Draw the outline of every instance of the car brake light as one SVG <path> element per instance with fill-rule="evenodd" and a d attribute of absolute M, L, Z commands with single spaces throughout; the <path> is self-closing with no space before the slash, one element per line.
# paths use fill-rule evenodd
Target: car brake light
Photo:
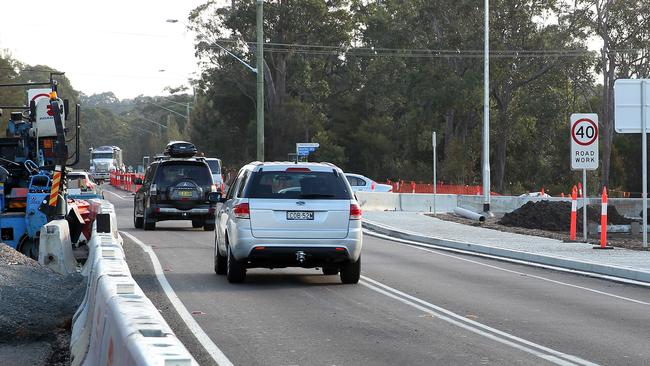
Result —
<path fill-rule="evenodd" d="M 310 172 L 312 171 L 308 168 L 301 168 L 295 167 L 291 167 L 284 170 L 287 172 Z"/>
<path fill-rule="evenodd" d="M 249 219 L 250 217 L 250 208 L 248 203 L 241 203 L 235 206 L 234 205 L 233 211 L 234 215 L 236 218 L 245 219 Z"/>
<path fill-rule="evenodd" d="M 350 220 L 360 220 L 362 217 L 362 211 L 359 205 L 355 203 L 352 203 L 350 206 Z"/>

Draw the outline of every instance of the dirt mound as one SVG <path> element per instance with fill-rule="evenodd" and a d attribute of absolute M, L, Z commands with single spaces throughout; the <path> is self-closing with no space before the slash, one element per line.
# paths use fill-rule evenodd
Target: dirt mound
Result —
<path fill-rule="evenodd" d="M 83 298 L 85 291 L 84 278 L 79 274 L 61 275 L 20 254 L 10 247 L 0 243 L 0 310 L 0 342 L 11 342 L 49 340 L 59 331 L 69 329 L 72 317 Z"/>
<path fill-rule="evenodd" d="M 510 213 L 505 214 L 498 223 L 505 226 L 556 231 L 566 231 L 570 230 L 571 202 L 555 202 L 544 200 L 536 202 L 528 202 L 518 209 Z M 615 207 L 610 205 L 608 208 L 608 224 L 628 224 L 633 221 L 626 218 L 619 214 Z M 600 205 L 593 205 L 587 207 L 587 216 L 588 222 L 600 224 L 601 210 Z M 577 214 L 577 226 L 581 228 L 583 214 L 580 208 Z"/>

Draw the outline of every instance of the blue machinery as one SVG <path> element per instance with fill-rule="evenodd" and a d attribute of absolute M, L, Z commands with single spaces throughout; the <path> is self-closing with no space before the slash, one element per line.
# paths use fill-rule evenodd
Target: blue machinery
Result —
<path fill-rule="evenodd" d="M 41 228 L 49 221 L 66 217 L 67 206 L 64 194 L 65 168 L 79 162 L 79 104 L 76 108 L 76 149 L 73 155 L 69 157 L 66 143 L 64 122 L 68 108 L 68 103 L 59 99 L 56 92 L 57 84 L 50 74 L 50 83 L 40 83 L 7 84 L 0 87 L 22 87 L 48 85 L 49 89 L 33 89 L 28 92 L 34 95 L 26 106 L 0 106 L 0 108 L 18 110 L 11 113 L 4 138 L 0 138 L 0 241 L 35 259 L 38 257 L 38 242 Z M 59 179 L 53 184 L 55 174 Z M 70 158 L 75 160 L 69 163 Z"/>

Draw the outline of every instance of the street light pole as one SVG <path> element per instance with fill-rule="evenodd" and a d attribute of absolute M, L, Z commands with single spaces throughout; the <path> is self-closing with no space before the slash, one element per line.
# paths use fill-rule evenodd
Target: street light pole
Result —
<path fill-rule="evenodd" d="M 263 47 L 263 0 L 257 0 L 257 46 L 256 50 L 257 58 L 256 64 L 257 88 L 257 157 L 257 161 L 264 161 L 264 81 L 264 70 Z"/>
<path fill-rule="evenodd" d="M 489 0 L 484 1 L 485 12 L 484 21 L 485 21 L 484 28 L 484 100 L 483 143 L 483 211 L 487 213 L 490 211 L 490 172 L 489 149 L 489 75 Z"/>

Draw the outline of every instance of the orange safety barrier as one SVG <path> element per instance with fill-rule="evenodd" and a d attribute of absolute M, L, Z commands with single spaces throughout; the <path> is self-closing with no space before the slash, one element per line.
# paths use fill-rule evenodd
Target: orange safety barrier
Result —
<path fill-rule="evenodd" d="M 133 192 L 137 191 L 141 186 L 134 183 L 135 179 L 139 178 L 143 179 L 143 175 L 138 173 L 127 173 L 111 172 L 109 177 L 110 185 L 112 186 L 126 191 Z"/>
<path fill-rule="evenodd" d="M 432 194 L 434 193 L 433 184 L 429 183 L 416 183 L 413 181 L 407 182 L 403 181 L 393 182 L 389 180 L 385 183 L 393 187 L 392 193 L 423 193 Z M 441 194 L 475 195 L 482 195 L 482 186 L 474 185 L 457 185 L 438 183 L 436 186 L 436 193 Z M 500 195 L 494 192 L 491 192 L 491 195 Z"/>

